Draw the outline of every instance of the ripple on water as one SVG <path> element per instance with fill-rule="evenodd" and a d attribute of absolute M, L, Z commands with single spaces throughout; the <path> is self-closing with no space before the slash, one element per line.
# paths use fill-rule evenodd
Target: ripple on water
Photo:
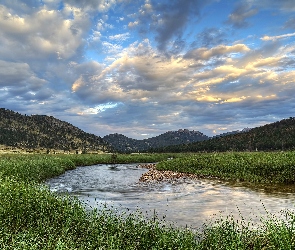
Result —
<path fill-rule="evenodd" d="M 147 169 L 137 168 L 135 164 L 118 164 L 116 165 L 98 165 L 83 167 L 68 171 L 64 174 L 58 177 L 48 180 L 47 183 L 53 192 L 68 193 L 77 197 L 89 207 L 101 207 L 102 203 L 118 209 L 128 209 L 133 212 L 139 209 L 153 216 L 155 210 L 159 217 L 165 216 L 167 221 L 174 222 L 180 226 L 184 226 L 188 225 L 194 228 L 201 227 L 203 223 L 207 220 L 229 215 L 236 217 L 242 216 L 248 220 L 259 221 L 261 215 L 266 215 L 266 210 L 271 213 L 278 213 L 284 209 L 294 209 L 295 199 L 295 191 L 289 187 L 287 193 L 279 190 L 275 191 L 267 192 L 265 187 L 261 186 L 257 187 L 253 186 L 244 187 L 242 183 L 226 183 L 215 180 L 209 180 L 201 179 L 192 180 L 186 179 L 179 182 L 171 182 L 139 183 L 138 181 L 142 174 L 148 171 Z"/>

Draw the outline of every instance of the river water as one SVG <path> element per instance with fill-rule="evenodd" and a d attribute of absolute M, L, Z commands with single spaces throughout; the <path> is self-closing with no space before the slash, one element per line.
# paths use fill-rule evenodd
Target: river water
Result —
<path fill-rule="evenodd" d="M 156 214 L 160 219 L 164 217 L 167 223 L 173 223 L 177 226 L 183 227 L 187 226 L 193 229 L 197 229 L 201 228 L 203 224 L 216 219 L 230 215 L 237 219 L 243 218 L 243 220 L 259 223 L 261 216 L 265 217 L 267 213 L 276 214 L 278 218 L 284 210 L 295 210 L 295 191 L 293 187 L 286 188 L 284 191 L 280 191 L 273 187 L 267 189 L 264 187 L 246 187 L 242 184 L 238 183 L 232 184 L 214 180 L 198 179 L 200 180 L 186 180 L 175 182 L 149 183 L 138 183 L 140 176 L 148 170 L 142 168 L 138 168 L 136 164 L 117 164 L 115 165 L 97 165 L 82 167 L 71 170 L 60 176 L 51 179 L 46 182 L 49 186 L 51 191 L 61 193 L 68 193 L 79 198 L 89 208 L 107 206 L 119 211 L 135 211 L 140 210 L 145 214 L 150 217 Z"/>

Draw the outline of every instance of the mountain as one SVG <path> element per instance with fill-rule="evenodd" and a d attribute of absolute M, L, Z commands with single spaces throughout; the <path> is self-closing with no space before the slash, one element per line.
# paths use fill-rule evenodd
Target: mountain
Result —
<path fill-rule="evenodd" d="M 230 135 L 234 135 L 235 134 L 247 132 L 251 130 L 250 128 L 244 128 L 243 130 L 239 130 L 227 132 L 217 135 L 216 135 L 211 138 L 217 138 Z"/>
<path fill-rule="evenodd" d="M 31 115 L 33 116 L 22 115 L 13 111 L 2 108 L 0 108 L 0 144 L 17 148 L 32 149 L 43 149 L 68 150 L 91 151 L 105 151 L 110 149 L 109 145 L 100 137 L 92 134 L 87 133 L 67 122 L 62 121 L 51 116 L 41 115 Z"/>
<path fill-rule="evenodd" d="M 126 152 L 136 152 L 151 151 L 155 148 L 159 148 L 173 145 L 177 145 L 191 143 L 193 142 L 207 140 L 208 138 L 207 136 L 198 131 L 190 131 L 186 129 L 180 129 L 177 131 L 169 131 L 165 133 L 158 136 L 146 139 L 141 140 L 137 140 L 129 138 L 121 134 L 111 134 L 102 138 L 111 145 L 116 151 L 128 153 Z"/>
<path fill-rule="evenodd" d="M 142 140 L 137 140 L 129 138 L 121 134 L 111 134 L 102 138 L 93 134 L 87 133 L 67 122 L 55 118 L 51 116 L 41 115 L 22 115 L 16 112 L 2 108 L 0 108 L 0 145 L 23 149 L 37 149 L 74 151 L 114 151 L 126 153 L 135 152 L 198 152 L 227 151 L 231 150 L 235 151 L 276 150 L 291 150 L 295 149 L 295 118 L 291 117 L 280 121 L 251 129 L 247 128 L 240 131 L 234 131 L 226 133 L 210 138 L 198 131 L 190 131 L 186 129 L 181 129 L 177 131 L 169 131 L 158 136 Z"/>
<path fill-rule="evenodd" d="M 229 151 L 262 151 L 285 150 L 295 150 L 295 117 L 289 117 L 291 118 L 281 120 L 281 121 L 250 129 L 245 129 L 241 132 L 224 136 L 220 136 L 212 138 L 208 140 L 184 145 L 173 146 L 169 146 L 157 149 L 156 152 L 198 152 Z"/>

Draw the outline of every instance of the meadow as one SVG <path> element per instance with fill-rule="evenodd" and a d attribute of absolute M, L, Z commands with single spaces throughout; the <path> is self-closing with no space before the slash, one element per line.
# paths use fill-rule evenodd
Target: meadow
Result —
<path fill-rule="evenodd" d="M 65 196 L 61 197 L 51 192 L 42 183 L 45 179 L 62 174 L 66 170 L 73 169 L 77 166 L 108 163 L 127 163 L 160 162 L 157 167 L 180 171 L 194 172 L 205 177 L 209 175 L 217 174 L 221 168 L 226 168 L 219 177 L 225 179 L 238 177 L 233 174 L 233 169 L 241 173 L 238 178 L 251 181 L 261 181 L 265 180 L 286 183 L 292 183 L 290 174 L 293 170 L 292 160 L 295 154 L 291 152 L 279 153 L 253 153 L 251 162 L 251 153 L 244 158 L 236 153 L 193 155 L 177 154 L 106 155 L 0 155 L 0 249 L 295 249 L 295 215 L 290 212 L 285 214 L 286 220 L 280 220 L 270 215 L 266 218 L 262 218 L 263 224 L 255 229 L 242 219 L 237 221 L 229 217 L 204 225 L 203 231 L 197 232 L 165 225 L 165 222 L 156 218 L 148 219 L 139 213 L 127 215 L 120 215 L 108 208 L 100 210 L 86 211 L 81 203 L 77 199 Z M 284 170 L 285 177 L 276 178 L 269 172 L 264 170 L 273 165 L 275 171 Z M 246 169 L 250 166 L 258 171 L 260 177 L 254 177 Z M 242 163 L 233 165 L 237 160 L 245 163 L 246 167 L 242 172 Z M 264 162 L 272 161 L 266 167 L 262 167 Z M 260 159 L 260 165 L 252 166 L 256 161 Z M 211 171 L 207 170 L 207 166 L 214 166 Z M 204 162 L 198 167 L 196 162 Z M 203 174 L 199 171 L 203 165 Z M 264 156 L 269 161 L 263 160 Z M 259 168 L 264 168 L 260 172 Z"/>
<path fill-rule="evenodd" d="M 213 153 L 209 153 L 187 154 L 186 157 L 181 157 L 168 161 L 163 161 L 157 164 L 157 170 L 171 170 L 181 172 L 192 173 L 204 178 L 217 177 L 218 179 L 234 181 L 242 181 L 254 183 L 285 184 L 295 184 L 295 151 L 287 151 L 285 152 L 235 152 Z"/>

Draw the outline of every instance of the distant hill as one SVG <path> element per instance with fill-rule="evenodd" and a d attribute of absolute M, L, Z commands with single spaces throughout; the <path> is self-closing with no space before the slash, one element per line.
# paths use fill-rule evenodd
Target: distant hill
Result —
<path fill-rule="evenodd" d="M 205 141 L 199 142 L 183 145 L 173 146 L 169 146 L 153 150 L 159 152 L 200 152 L 207 151 L 205 152 L 220 151 L 227 151 L 231 150 L 236 151 L 260 151 L 287 150 L 291 150 L 295 149 L 295 117 L 291 117 L 288 119 L 284 119 L 280 121 L 262 126 L 250 129 L 245 129 L 241 132 L 223 136 L 218 136 Z"/>
<path fill-rule="evenodd" d="M 120 152 L 138 152 L 151 151 L 155 148 L 159 148 L 174 145 L 186 144 L 194 142 L 199 141 L 207 140 L 209 137 L 205 135 L 198 131 L 190 131 L 186 129 L 180 129 L 177 131 L 169 131 L 165 133 L 158 136 L 146 139 L 141 140 L 137 140 L 129 138 L 121 134 L 111 134 L 102 138 L 108 143 L 116 150 Z"/>
<path fill-rule="evenodd" d="M 250 128 L 244 128 L 243 130 L 239 130 L 227 132 L 217 135 L 216 135 L 211 138 L 217 138 L 226 136 L 230 135 L 234 135 L 235 134 L 247 132 L 251 130 Z"/>
<path fill-rule="evenodd" d="M 0 144 L 17 148 L 32 149 L 38 149 L 42 148 L 45 149 L 68 150 L 79 150 L 104 151 L 110 149 L 108 145 L 101 137 L 91 134 L 85 132 L 69 123 L 57 119 L 51 116 L 41 115 L 31 115 L 33 116 L 22 115 L 13 111 L 2 108 L 0 108 Z"/>
<path fill-rule="evenodd" d="M 158 136 L 142 140 L 137 140 L 129 138 L 121 134 L 111 134 L 102 138 L 93 134 L 87 133 L 67 122 L 55 118 L 51 116 L 41 115 L 22 115 L 16 112 L 2 108 L 0 108 L 0 145 L 23 149 L 39 149 L 73 151 L 72 150 L 89 152 L 90 151 L 101 151 L 129 153 L 134 152 L 198 152 L 227 151 L 231 150 L 235 151 L 276 150 L 290 150 L 295 149 L 295 118 L 284 119 L 280 121 L 251 129 L 247 128 L 240 131 L 234 131 L 226 133 L 210 138 L 198 131 L 190 131 L 186 129 L 180 129 L 177 131 L 169 131 Z"/>

